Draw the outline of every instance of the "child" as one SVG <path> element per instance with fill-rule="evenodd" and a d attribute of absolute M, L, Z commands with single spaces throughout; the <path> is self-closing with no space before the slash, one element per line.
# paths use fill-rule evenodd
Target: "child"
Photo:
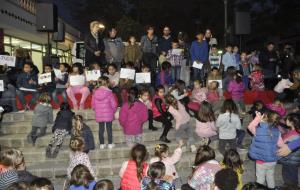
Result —
<path fill-rule="evenodd" d="M 104 149 L 105 148 L 104 139 L 104 133 L 105 129 L 107 131 L 108 141 L 108 148 L 111 148 L 110 149 L 114 147 L 113 141 L 112 130 L 112 122 L 114 119 L 115 112 L 117 111 L 117 103 L 112 91 L 108 88 L 109 82 L 109 78 L 105 76 L 103 76 L 99 78 L 99 88 L 95 90 L 95 91 L 92 97 L 92 108 L 95 112 L 95 116 L 96 120 L 99 124 L 99 135 L 100 149 Z"/>
<path fill-rule="evenodd" d="M 195 131 L 197 135 L 203 139 L 204 144 L 206 144 L 206 146 L 209 142 L 209 138 L 217 135 L 217 129 L 215 125 L 215 121 L 216 121 L 215 117 L 211 104 L 206 101 L 203 101 L 200 106 L 200 109 L 197 115 L 198 116 L 196 122 L 196 127 Z"/>
<path fill-rule="evenodd" d="M 156 86 L 162 85 L 167 88 L 173 84 L 173 80 L 172 78 L 170 68 L 171 70 L 171 64 L 168 62 L 166 61 L 162 63 L 162 67 L 160 72 L 157 74 L 156 79 Z"/>
<path fill-rule="evenodd" d="M 215 68 L 220 69 L 221 59 L 222 57 L 219 53 L 218 55 L 218 50 L 216 45 L 212 45 L 211 48 L 211 50 L 209 56 L 209 60 L 210 66 L 211 68 Z"/>
<path fill-rule="evenodd" d="M 196 152 L 196 148 L 194 144 L 193 131 L 190 121 L 191 119 L 184 106 L 171 95 L 168 95 L 165 97 L 166 103 L 169 107 L 169 111 L 175 120 L 176 122 L 175 128 L 176 130 L 175 135 L 178 142 L 184 138 L 185 136 L 188 137 L 188 142 L 192 152 Z"/>
<path fill-rule="evenodd" d="M 241 69 L 240 69 L 243 74 L 243 81 L 246 87 L 247 88 L 249 84 L 249 76 L 251 73 L 251 66 L 249 62 L 247 57 L 247 53 L 246 52 L 242 52 L 241 54 L 241 58 L 240 65 Z"/>
<path fill-rule="evenodd" d="M 265 179 L 267 182 L 267 186 L 272 189 L 275 188 L 275 168 L 278 157 L 276 153 L 278 147 L 281 147 L 283 144 L 279 129 L 276 127 L 279 123 L 280 118 L 279 114 L 273 111 L 269 111 L 263 114 L 256 112 L 256 118 L 249 124 L 248 128 L 250 132 L 254 135 L 250 147 L 249 151 L 249 155 L 252 159 L 256 160 L 256 182 L 261 184 L 265 184 Z"/>
<path fill-rule="evenodd" d="M 256 117 L 256 111 L 260 112 L 262 115 L 266 110 L 266 108 L 263 102 L 261 101 L 255 101 L 253 104 L 253 105 L 248 113 L 251 114 L 253 119 Z"/>
<path fill-rule="evenodd" d="M 144 103 L 148 110 L 148 118 L 149 126 L 149 130 L 156 131 L 157 129 L 157 128 L 153 126 L 153 116 L 152 105 L 150 99 L 149 90 L 145 89 L 144 89 L 140 91 L 139 100 L 140 101 L 143 103 Z"/>
<path fill-rule="evenodd" d="M 120 78 L 119 86 L 120 88 L 122 100 L 122 106 L 126 101 L 127 103 L 127 98 L 129 89 L 134 86 L 135 81 L 132 79 L 124 78 Z M 129 69 L 133 69 L 134 71 L 133 63 L 131 62 L 127 62 L 129 63 L 126 63 L 124 68 Z"/>
<path fill-rule="evenodd" d="M 77 101 L 75 95 L 79 93 L 82 95 L 80 102 L 79 109 L 84 109 L 84 105 L 86 100 L 90 93 L 90 92 L 86 84 L 80 85 L 76 85 L 72 86 L 70 83 L 70 77 L 73 76 L 83 76 L 85 80 L 85 78 L 83 68 L 81 64 L 79 63 L 74 63 L 72 67 L 72 71 L 69 76 L 69 78 L 68 87 L 66 91 L 68 96 L 71 100 L 73 105 L 73 109 L 78 110 L 78 106 Z"/>
<path fill-rule="evenodd" d="M 156 89 L 156 95 L 153 97 L 152 102 L 153 119 L 156 121 L 161 122 L 163 125 L 163 132 L 160 138 L 160 141 L 167 143 L 170 143 L 171 141 L 167 139 L 167 135 L 172 126 L 172 122 L 171 121 L 172 119 L 170 115 L 167 111 L 167 107 L 165 103 L 164 96 L 165 92 L 164 88 L 165 89 L 162 85 L 159 85 Z"/>
<path fill-rule="evenodd" d="M 190 98 L 190 102 L 188 104 L 188 108 L 195 112 L 195 116 L 198 111 L 202 102 L 207 100 L 207 96 L 206 95 L 208 91 L 207 88 L 203 87 L 202 82 L 199 80 L 195 80 L 194 83 L 194 87 L 192 91 L 192 96 Z"/>
<path fill-rule="evenodd" d="M 242 77 L 240 73 L 236 72 L 234 76 L 234 80 L 231 81 L 228 86 L 228 92 L 231 93 L 232 98 L 234 102 L 238 105 L 240 110 L 242 111 L 241 114 L 244 115 L 245 115 L 246 107 L 245 109 L 244 98 L 245 86 L 243 82 L 242 81 Z"/>
<path fill-rule="evenodd" d="M 230 149 L 225 153 L 223 161 L 221 164 L 222 168 L 230 168 L 234 170 L 237 174 L 238 176 L 238 180 L 239 182 L 236 190 L 242 190 L 243 184 L 242 179 L 244 170 L 243 165 L 243 163 L 238 152 L 234 150 Z"/>
<path fill-rule="evenodd" d="M 38 91 L 37 93 L 38 82 L 38 78 L 37 74 L 33 73 L 32 70 L 32 64 L 30 63 L 25 63 L 23 67 L 23 72 L 18 75 L 17 80 L 17 88 L 16 93 L 22 105 L 24 110 L 30 110 L 31 106 L 35 103 L 39 96 Z M 27 95 L 28 94 L 32 94 L 32 98 L 28 105 L 27 103 L 26 105 L 25 95 Z"/>
<path fill-rule="evenodd" d="M 89 168 L 84 165 L 80 164 L 75 166 L 71 173 L 70 184 L 69 190 L 93 190 L 96 183 L 94 179 L 94 178 L 89 170 Z"/>
<path fill-rule="evenodd" d="M 81 115 L 77 115 L 74 117 L 74 121 L 75 120 L 73 129 L 72 133 L 72 137 L 79 137 L 83 138 L 85 146 L 83 152 L 87 153 L 88 154 L 90 150 L 94 150 L 95 148 L 94 138 L 93 134 L 91 130 L 83 121 L 83 117 Z"/>
<path fill-rule="evenodd" d="M 174 155 L 169 156 L 169 147 L 165 144 L 157 144 L 154 151 L 155 157 L 153 158 L 151 158 L 150 163 L 161 162 L 163 162 L 166 168 L 166 170 L 164 178 L 167 181 L 172 184 L 173 188 L 175 189 L 176 180 L 180 177 L 179 176 L 176 170 L 175 164 L 180 161 L 182 154 L 182 147 L 184 144 L 182 140 L 180 140 L 178 146 L 175 150 L 173 154 Z"/>
<path fill-rule="evenodd" d="M 285 116 L 287 111 L 286 110 L 283 104 L 280 99 L 276 98 L 273 103 L 267 104 L 266 107 L 271 110 L 277 112 L 280 116 L 282 118 Z"/>
<path fill-rule="evenodd" d="M 216 173 L 213 186 L 211 189 L 212 190 L 239 190 L 238 187 L 239 184 L 238 177 L 237 173 L 232 169 L 230 168 L 226 168 L 221 170 Z M 225 179 L 227 180 L 224 180 Z"/>
<path fill-rule="evenodd" d="M 237 68 L 238 69 L 240 65 L 240 58 L 239 47 L 235 45 L 234 47 L 233 45 L 233 54 L 235 57 Z"/>
<path fill-rule="evenodd" d="M 40 177 L 36 179 L 30 184 L 30 190 L 54 190 L 53 184 L 52 183 L 49 179 Z"/>
<path fill-rule="evenodd" d="M 213 67 L 207 78 L 207 84 L 206 82 L 207 86 L 206 84 L 207 87 L 210 81 L 218 80 L 222 81 L 222 76 L 219 69 L 215 67 Z"/>
<path fill-rule="evenodd" d="M 235 68 L 235 69 L 239 69 L 237 64 L 235 55 L 233 54 L 232 45 L 228 44 L 226 47 L 226 53 L 223 55 L 222 59 L 222 63 L 224 66 L 224 71 L 226 72 L 228 68 L 229 67 L 231 66 Z"/>
<path fill-rule="evenodd" d="M 172 67 L 171 68 L 172 78 L 174 81 L 180 79 L 180 74 L 181 66 L 183 62 L 184 57 L 183 56 L 183 50 L 181 49 L 177 49 L 179 48 L 178 43 L 177 41 L 173 41 L 172 44 L 172 49 L 169 50 L 167 54 L 167 61 L 169 61 L 170 62 Z"/>
<path fill-rule="evenodd" d="M 88 87 L 91 93 L 97 88 L 97 83 L 98 79 L 96 80 L 92 80 L 88 81 Z M 99 64 L 99 63 L 96 62 L 90 65 L 90 70 L 88 71 L 100 71 L 101 73 L 101 68 Z"/>
<path fill-rule="evenodd" d="M 147 150 L 145 146 L 141 144 L 136 144 L 131 150 L 131 159 L 123 163 L 119 173 L 121 180 L 120 186 L 122 190 L 141 190 L 141 182 L 143 178 L 147 175 L 148 165 L 146 161 L 147 159 Z"/>
<path fill-rule="evenodd" d="M 185 107 L 188 112 L 188 107 L 187 107 L 189 102 L 189 98 L 188 95 L 189 95 L 186 88 L 185 82 L 182 80 L 177 80 L 174 85 L 170 88 L 169 93 L 174 96 L 174 98 L 182 103 Z"/>
<path fill-rule="evenodd" d="M 243 136 L 245 135 L 245 132 L 241 130 L 241 122 L 238 114 L 237 113 L 237 107 L 233 100 L 232 99 L 228 99 L 226 100 L 225 100 L 221 109 L 221 113 L 218 117 L 216 123 L 216 127 L 218 128 L 219 134 L 219 148 L 220 152 L 224 155 L 225 151 L 225 147 L 228 143 L 230 148 L 235 150 L 237 145 L 241 145 L 243 140 Z"/>
<path fill-rule="evenodd" d="M 121 108 L 119 116 L 119 120 L 120 124 L 123 128 L 124 133 L 126 137 L 126 142 L 129 147 L 133 147 L 136 143 L 142 143 L 143 123 L 148 120 L 148 112 L 147 108 L 143 103 L 138 100 L 138 90 L 134 87 L 129 90 L 128 98 L 128 102 L 125 103 Z"/>
<path fill-rule="evenodd" d="M 37 105 L 34 110 L 34 114 L 32 120 L 32 129 L 29 135 L 28 136 L 28 142 L 33 144 L 34 147 L 36 142 L 37 138 L 44 136 L 46 132 L 48 122 L 50 124 L 54 123 L 53 122 L 53 110 L 51 104 L 51 100 L 50 96 L 46 93 L 43 93 L 39 98 L 39 100 Z M 39 129 L 39 134 L 38 132 Z"/>
<path fill-rule="evenodd" d="M 81 164 L 87 167 L 92 176 L 95 177 L 94 169 L 93 169 L 88 156 L 87 154 L 83 152 L 85 144 L 84 143 L 84 139 L 83 139 L 80 137 L 75 137 L 71 138 L 69 146 L 72 152 L 70 152 L 70 157 L 69 166 L 67 169 L 67 174 L 70 180 L 72 172 L 77 165 Z"/>
<path fill-rule="evenodd" d="M 52 69 L 52 65 L 47 64 L 44 66 L 44 70 L 43 74 L 50 73 L 51 75 L 51 82 L 40 84 L 38 88 L 40 93 L 49 93 L 47 94 L 51 97 L 56 87 L 55 80 L 55 75 Z"/>
<path fill-rule="evenodd" d="M 122 105 L 122 101 L 121 94 L 119 86 L 120 74 L 121 73 L 117 72 L 117 66 L 114 64 L 109 64 L 108 67 L 108 74 L 104 75 L 109 78 L 109 88 L 111 88 L 112 92 L 117 96 L 118 100 L 118 105 Z"/>
<path fill-rule="evenodd" d="M 52 129 L 53 136 L 49 143 L 49 144 L 46 149 L 46 157 L 49 158 L 56 158 L 58 154 L 60 148 L 64 141 L 65 137 L 69 134 L 70 134 L 72 127 L 72 121 L 74 114 L 71 110 L 71 109 L 68 103 L 62 103 L 60 107 L 60 111 L 58 112 L 53 126 Z"/>
<path fill-rule="evenodd" d="M 114 190 L 114 184 L 112 183 L 113 182 L 107 179 L 103 179 L 99 181 L 95 184 L 95 185 L 93 190 Z"/>
<path fill-rule="evenodd" d="M 124 49 L 124 62 L 126 63 L 130 62 L 134 63 L 134 67 L 138 69 L 140 69 L 140 62 L 142 57 L 142 53 L 140 48 L 138 44 L 136 42 L 136 38 L 134 36 L 130 36 L 128 40 L 128 44 Z"/>
<path fill-rule="evenodd" d="M 279 161 L 282 165 L 282 176 L 283 180 L 286 185 L 291 185 L 297 187 L 298 187 L 298 167 L 300 163 L 300 149 L 296 150 L 286 157 L 281 158 Z M 293 141 L 298 140 L 300 139 L 300 114 L 294 113 L 292 113 L 287 115 L 286 124 L 289 129 L 289 131 L 282 137 L 285 144 L 287 144 Z"/>
<path fill-rule="evenodd" d="M 152 98 L 155 94 L 155 90 L 154 88 L 151 84 L 151 81 L 150 83 L 146 83 L 136 84 L 136 85 L 139 90 L 139 91 L 147 89 L 150 93 L 150 94 Z M 141 69 L 141 73 L 150 73 L 150 77 L 151 76 L 150 69 L 147 65 L 143 65 Z"/>
<path fill-rule="evenodd" d="M 66 85 L 68 81 L 68 73 L 69 65 L 66 63 L 62 63 L 59 65 L 59 69 L 61 73 L 61 76 L 56 76 L 55 79 L 56 84 L 56 88 L 53 92 L 52 95 L 52 99 L 53 99 L 55 103 L 59 105 L 60 103 L 57 97 L 59 93 L 60 94 L 61 94 L 63 98 L 63 102 L 67 102 Z"/>
<path fill-rule="evenodd" d="M 229 83 L 233 80 L 234 76 L 237 71 L 235 67 L 231 66 L 229 67 L 228 67 L 226 72 L 225 75 L 224 79 L 222 81 L 222 86 L 223 90 L 227 90 L 228 88 Z"/>
<path fill-rule="evenodd" d="M 183 185 L 181 189 L 189 189 L 206 190 L 210 190 L 210 188 L 214 181 L 214 177 L 215 175 L 221 168 L 220 164 L 215 159 L 215 153 L 213 149 L 206 145 L 205 146 L 201 146 L 198 148 L 194 163 L 192 175 L 188 178 L 188 183 Z"/>
<path fill-rule="evenodd" d="M 258 65 L 254 65 L 253 67 L 253 71 L 251 73 L 249 77 L 250 79 L 250 86 L 252 91 L 264 91 L 265 87 L 264 82 L 264 76 L 260 66 Z"/>
<path fill-rule="evenodd" d="M 217 81 L 213 81 L 208 84 L 207 100 L 208 102 L 213 103 L 214 103 L 220 100 L 220 96 L 218 91 L 219 83 Z"/>
<path fill-rule="evenodd" d="M 2 190 L 6 189 L 12 184 L 19 181 L 19 177 L 17 172 L 15 169 L 15 164 L 14 153 L 15 153 L 14 149 L 10 149 L 10 150 L 1 151 L 0 154 L 0 189 Z"/>
<path fill-rule="evenodd" d="M 141 190 L 168 190 L 172 189 L 172 185 L 163 179 L 165 175 L 166 171 L 166 167 L 165 167 L 164 163 L 160 162 L 154 162 L 154 163 L 150 165 L 148 172 L 148 176 L 143 178 L 142 182 L 141 183 Z"/>

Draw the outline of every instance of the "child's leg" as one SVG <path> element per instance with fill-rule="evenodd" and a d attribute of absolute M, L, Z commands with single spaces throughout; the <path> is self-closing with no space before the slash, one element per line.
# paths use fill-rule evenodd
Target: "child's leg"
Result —
<path fill-rule="evenodd" d="M 224 155 L 225 151 L 225 147 L 227 143 L 227 140 L 223 139 L 219 139 L 219 150 L 222 155 Z"/>
<path fill-rule="evenodd" d="M 142 138 L 143 135 L 141 134 L 137 135 L 135 135 L 135 143 L 142 144 L 143 141 Z"/>
<path fill-rule="evenodd" d="M 100 145 L 104 145 L 104 136 L 105 126 L 105 122 L 99 122 L 99 139 Z"/>
<path fill-rule="evenodd" d="M 35 104 L 39 97 L 39 93 L 37 92 L 32 92 L 31 95 L 32 93 L 32 98 L 29 103 L 30 108 L 33 104 Z"/>
<path fill-rule="evenodd" d="M 231 140 L 227 140 L 227 141 L 229 145 L 230 149 L 236 150 L 236 145 L 237 147 L 236 143 L 236 139 L 229 139 Z"/>
<path fill-rule="evenodd" d="M 122 100 L 121 93 L 119 87 L 114 87 L 113 89 L 112 87 L 112 92 L 116 95 L 118 100 L 118 104 L 119 106 L 122 105 Z"/>
<path fill-rule="evenodd" d="M 275 188 L 275 170 L 276 162 L 272 162 L 270 163 L 265 163 L 267 167 L 266 174 L 266 179 L 268 188 L 272 188 L 271 189 Z"/>
<path fill-rule="evenodd" d="M 244 138 L 246 134 L 244 130 L 237 129 L 236 132 L 237 136 L 236 137 L 236 142 L 237 146 L 242 145 L 243 141 Z"/>
<path fill-rule="evenodd" d="M 256 182 L 260 184 L 265 185 L 266 174 L 267 168 L 265 165 L 265 163 L 263 164 L 257 164 L 256 162 Z"/>
<path fill-rule="evenodd" d="M 176 79 L 179 80 L 180 78 L 180 76 L 181 66 L 177 66 L 175 67 L 176 71 Z"/>
<path fill-rule="evenodd" d="M 64 101 L 65 102 L 69 101 L 67 100 L 67 96 L 66 89 L 61 89 L 61 93 Z"/>
<path fill-rule="evenodd" d="M 21 103 L 23 107 L 24 110 L 26 106 L 25 93 L 25 92 L 21 90 L 16 90 L 16 95 L 18 96 L 19 100 Z"/>
<path fill-rule="evenodd" d="M 195 143 L 194 134 L 194 130 L 192 126 L 191 127 L 190 123 L 188 123 L 186 129 L 185 127 L 185 132 L 188 137 L 188 139 L 189 145 L 193 145 Z"/>
<path fill-rule="evenodd" d="M 171 76 L 174 81 L 176 80 L 176 67 L 172 66 L 171 69 Z"/>
<path fill-rule="evenodd" d="M 298 166 L 294 165 L 287 165 L 283 164 L 282 167 L 282 176 L 284 183 L 284 184 L 291 185 L 298 187 Z"/>
<path fill-rule="evenodd" d="M 132 135 L 125 135 L 126 141 L 127 146 L 131 148 L 131 146 L 132 148 L 135 144 L 134 140 L 135 142 L 135 137 Z"/>
<path fill-rule="evenodd" d="M 172 122 L 165 116 L 162 115 L 154 119 L 157 121 L 162 123 L 164 128 L 161 137 L 167 137 L 167 135 L 172 126 Z"/>
<path fill-rule="evenodd" d="M 84 109 L 84 105 L 86 100 L 90 93 L 90 92 L 89 88 L 85 87 L 82 87 L 80 90 L 80 92 L 82 95 L 80 103 L 80 109 Z"/>
<path fill-rule="evenodd" d="M 40 127 L 39 129 L 39 133 L 37 133 L 37 138 L 44 136 L 45 136 L 47 127 L 46 126 L 44 127 Z"/>
<path fill-rule="evenodd" d="M 71 99 L 74 109 L 78 109 L 77 101 L 75 95 L 78 90 L 78 88 L 76 87 L 68 87 L 66 91 L 69 98 Z"/>
<path fill-rule="evenodd" d="M 59 104 L 59 101 L 57 97 L 59 92 L 59 89 L 57 89 L 53 91 L 52 94 L 52 98 L 54 102 L 54 103 Z"/>
<path fill-rule="evenodd" d="M 148 116 L 149 128 L 150 130 L 154 129 L 153 124 L 153 111 L 149 109 L 148 110 Z"/>
<path fill-rule="evenodd" d="M 240 109 L 244 112 L 246 112 L 246 108 L 244 103 L 244 99 L 242 99 L 238 101 L 239 103 Z"/>
<path fill-rule="evenodd" d="M 28 142 L 29 143 L 33 143 L 33 140 L 34 142 L 37 137 L 37 133 L 38 127 L 34 126 L 32 126 L 32 129 L 30 133 L 27 138 Z"/>
<path fill-rule="evenodd" d="M 106 128 L 108 139 L 108 144 L 113 144 L 113 140 L 112 129 L 112 122 L 105 122 Z"/>

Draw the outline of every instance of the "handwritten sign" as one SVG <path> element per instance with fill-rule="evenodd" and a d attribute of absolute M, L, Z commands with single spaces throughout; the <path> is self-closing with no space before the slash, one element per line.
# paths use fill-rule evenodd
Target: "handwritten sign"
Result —
<path fill-rule="evenodd" d="M 101 71 L 99 70 L 92 70 L 90 71 L 85 71 L 86 79 L 88 81 L 98 81 L 99 77 L 101 77 Z"/>
<path fill-rule="evenodd" d="M 0 65 L 6 65 L 11 67 L 15 67 L 16 57 L 12 56 L 2 55 L 0 55 Z"/>
<path fill-rule="evenodd" d="M 222 80 L 208 80 L 208 84 L 214 81 L 218 82 L 219 86 L 218 88 L 220 89 L 224 88 L 222 86 Z"/>
<path fill-rule="evenodd" d="M 42 84 L 51 82 L 52 81 L 51 77 L 51 73 L 43 73 L 45 74 L 40 74 L 38 78 L 38 84 Z"/>
<path fill-rule="evenodd" d="M 182 49 L 172 49 L 171 52 L 172 50 L 171 54 L 180 56 L 181 55 L 182 55 L 184 50 Z"/>
<path fill-rule="evenodd" d="M 57 69 L 52 70 L 54 71 L 56 78 L 61 79 L 63 78 L 61 70 Z"/>
<path fill-rule="evenodd" d="M 199 62 L 198 63 L 195 61 L 194 61 L 192 66 L 193 68 L 202 69 L 203 65 L 203 63 Z"/>
<path fill-rule="evenodd" d="M 70 85 L 73 86 L 81 86 L 85 85 L 85 76 L 81 75 L 71 75 L 70 78 Z"/>
<path fill-rule="evenodd" d="M 4 91 L 4 81 L 2 80 L 0 80 L 0 91 Z"/>
<path fill-rule="evenodd" d="M 148 73 L 136 73 L 136 82 L 137 84 L 144 83 L 151 83 L 151 76 L 150 72 Z"/>
<path fill-rule="evenodd" d="M 125 79 L 129 79 L 134 80 L 135 74 L 135 70 L 133 69 L 121 68 L 120 74 L 120 78 Z"/>

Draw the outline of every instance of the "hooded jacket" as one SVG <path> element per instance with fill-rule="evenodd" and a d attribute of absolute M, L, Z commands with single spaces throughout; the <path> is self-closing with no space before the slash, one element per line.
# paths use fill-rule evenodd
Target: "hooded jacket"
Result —
<path fill-rule="evenodd" d="M 57 113 L 57 114 L 54 125 L 52 129 L 53 132 L 57 129 L 65 130 L 69 132 L 71 132 L 72 126 L 72 121 L 74 114 L 75 113 L 70 110 L 62 110 Z"/>
<path fill-rule="evenodd" d="M 53 110 L 50 104 L 40 103 L 35 107 L 34 112 L 34 113 L 32 121 L 32 126 L 39 127 L 47 127 L 47 126 L 48 123 L 52 124 L 53 122 Z"/>

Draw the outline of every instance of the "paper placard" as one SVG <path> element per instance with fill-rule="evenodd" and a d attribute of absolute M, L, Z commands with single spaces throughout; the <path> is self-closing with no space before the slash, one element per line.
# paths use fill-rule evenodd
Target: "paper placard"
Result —
<path fill-rule="evenodd" d="M 11 67 L 15 67 L 16 57 L 12 56 L 2 55 L 0 55 L 0 65 L 6 65 Z"/>
<path fill-rule="evenodd" d="M 171 52 L 171 54 L 180 56 L 181 55 L 182 55 L 184 50 L 182 49 L 172 49 Z"/>
<path fill-rule="evenodd" d="M 81 86 L 85 85 L 85 76 L 81 75 L 71 75 L 70 78 L 70 85 L 73 86 Z"/>
<path fill-rule="evenodd" d="M 36 92 L 38 90 L 34 89 L 31 89 L 22 87 L 18 89 L 22 91 L 27 91 Z"/>
<path fill-rule="evenodd" d="M 135 70 L 133 69 L 121 68 L 120 74 L 120 78 L 125 79 L 129 79 L 134 80 L 135 76 Z"/>
<path fill-rule="evenodd" d="M 192 66 L 193 68 L 202 69 L 203 65 L 204 64 L 200 62 L 198 63 L 195 61 L 194 61 Z"/>
<path fill-rule="evenodd" d="M 86 79 L 88 81 L 98 81 L 99 77 L 101 77 L 101 71 L 99 70 L 92 70 L 90 71 L 85 71 Z"/>
<path fill-rule="evenodd" d="M 0 91 L 4 91 L 4 81 L 2 80 L 0 80 Z"/>
<path fill-rule="evenodd" d="M 147 73 L 136 73 L 136 82 L 137 84 L 144 83 L 151 83 L 151 73 L 149 72 Z"/>
<path fill-rule="evenodd" d="M 52 73 L 43 73 L 45 74 L 40 74 L 38 78 L 38 84 L 42 84 L 51 82 L 52 81 L 51 74 Z"/>
<path fill-rule="evenodd" d="M 63 78 L 61 70 L 57 69 L 53 69 L 53 70 L 55 74 L 56 78 L 61 79 Z"/>
<path fill-rule="evenodd" d="M 208 84 L 211 82 L 215 81 L 219 83 L 219 87 L 217 88 L 222 89 L 223 88 L 222 85 L 222 80 L 208 80 Z"/>

